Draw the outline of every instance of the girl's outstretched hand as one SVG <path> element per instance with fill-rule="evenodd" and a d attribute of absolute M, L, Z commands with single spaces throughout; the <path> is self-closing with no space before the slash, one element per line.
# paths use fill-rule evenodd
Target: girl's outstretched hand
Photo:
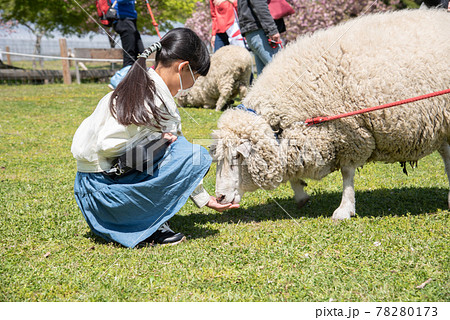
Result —
<path fill-rule="evenodd" d="M 209 202 L 205 205 L 219 212 L 222 212 L 226 210 L 231 209 L 239 208 L 239 204 L 230 203 L 224 204 L 219 203 L 215 197 L 211 196 Z"/>
<path fill-rule="evenodd" d="M 163 134 L 162 132 L 162 137 L 160 138 L 170 141 L 170 143 L 172 143 L 176 141 L 177 140 L 177 136 L 172 134 L 173 133 L 168 132 L 164 132 Z"/>

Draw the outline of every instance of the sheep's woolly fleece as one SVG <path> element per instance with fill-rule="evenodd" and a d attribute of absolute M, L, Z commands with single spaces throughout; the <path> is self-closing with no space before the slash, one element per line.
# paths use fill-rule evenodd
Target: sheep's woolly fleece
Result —
<path fill-rule="evenodd" d="M 228 45 L 221 48 L 214 53 L 211 58 L 211 65 L 208 74 L 204 77 L 199 77 L 195 84 L 187 94 L 181 97 L 177 100 L 182 107 L 187 105 L 199 107 L 210 108 L 215 107 L 217 111 L 225 107 L 227 103 L 239 94 L 242 99 L 246 94 L 250 79 L 252 64 L 252 58 L 249 52 L 244 48 L 232 45 Z"/>
<path fill-rule="evenodd" d="M 306 127 L 302 122 L 311 117 L 338 114 L 409 98 L 449 88 L 450 84 L 450 70 L 447 57 L 450 51 L 450 14 L 443 10 L 403 10 L 397 12 L 372 15 L 354 19 L 335 27 L 302 37 L 282 50 L 264 70 L 243 101 L 245 106 L 257 110 L 259 118 L 239 110 L 231 110 L 224 113 L 219 122 L 219 130 L 213 134 L 224 141 L 238 141 L 249 139 L 252 144 L 252 153 L 247 161 L 252 179 L 260 187 L 276 187 L 280 182 L 305 178 L 320 179 L 331 172 L 346 166 L 360 166 L 369 161 L 395 162 L 400 161 L 416 161 L 438 149 L 450 139 L 450 95 L 445 95 L 400 106 L 324 123 L 316 126 Z M 276 141 L 272 131 L 279 131 L 281 140 L 279 148 L 286 151 L 285 163 L 273 156 Z M 221 157 L 232 144 L 225 145 L 217 139 L 213 146 L 216 151 L 215 157 Z M 259 142 L 260 136 L 265 136 L 263 142 Z"/>

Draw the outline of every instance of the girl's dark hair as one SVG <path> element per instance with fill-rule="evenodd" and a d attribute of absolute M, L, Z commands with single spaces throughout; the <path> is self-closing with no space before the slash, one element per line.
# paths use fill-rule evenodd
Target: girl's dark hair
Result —
<path fill-rule="evenodd" d="M 151 123 L 153 118 L 158 125 L 161 119 L 165 119 L 161 112 L 155 104 L 154 100 L 156 95 L 154 82 L 147 73 L 146 58 L 141 56 L 137 60 L 133 65 L 127 74 L 114 91 L 111 97 L 109 106 L 111 113 L 121 125 L 147 125 Z M 178 60 L 188 61 L 193 71 L 203 76 L 208 73 L 210 65 L 210 58 L 208 50 L 206 46 L 200 39 L 195 32 L 187 28 L 175 28 L 164 35 L 160 41 L 161 46 L 157 46 L 153 45 L 146 49 L 146 53 L 151 53 L 158 47 L 155 59 L 155 68 L 160 64 L 165 67 L 169 67 L 170 65 Z M 147 109 L 146 105 L 149 107 L 151 112 Z"/>

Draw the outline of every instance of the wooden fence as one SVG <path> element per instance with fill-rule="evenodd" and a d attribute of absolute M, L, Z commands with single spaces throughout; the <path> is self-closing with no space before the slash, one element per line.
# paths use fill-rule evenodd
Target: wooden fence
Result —
<path fill-rule="evenodd" d="M 116 71 L 114 68 L 114 62 L 122 62 L 122 49 L 102 49 L 80 48 L 75 48 L 73 52 L 73 56 L 69 58 L 69 53 L 65 39 L 60 39 L 60 57 L 54 57 L 62 60 L 62 70 L 33 70 L 16 68 L 10 66 L 11 62 L 9 48 L 2 52 L 8 63 L 7 65 L 1 63 L 0 67 L 0 81 L 18 81 L 38 83 L 49 83 L 63 80 L 64 84 L 72 84 L 72 79 L 76 79 L 77 83 L 87 79 L 96 81 L 101 80 L 106 80 L 113 76 Z M 84 70 L 80 70 L 79 65 L 85 66 L 81 61 L 88 61 L 93 60 L 108 62 L 112 62 L 111 68 L 105 69 L 88 69 L 84 66 Z M 75 61 L 75 70 L 70 70 L 69 63 L 70 60 Z"/>
<path fill-rule="evenodd" d="M 38 83 L 52 83 L 52 82 L 64 80 L 64 75 L 62 70 L 36 70 L 14 69 L 0 69 L 0 81 L 18 81 Z M 80 71 L 73 70 L 69 71 L 70 78 L 76 78 L 80 80 L 104 80 L 109 78 L 113 76 L 116 71 L 108 69 L 93 69 L 91 70 L 78 70 Z M 67 83 L 67 80 L 63 83 Z"/>

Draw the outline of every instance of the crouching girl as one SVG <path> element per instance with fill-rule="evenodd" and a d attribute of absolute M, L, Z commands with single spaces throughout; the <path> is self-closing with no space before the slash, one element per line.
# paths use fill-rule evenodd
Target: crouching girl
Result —
<path fill-rule="evenodd" d="M 239 207 L 233 204 L 220 205 L 214 197 L 209 195 L 202 186 L 202 179 L 210 167 L 211 159 L 206 149 L 189 143 L 182 135 L 180 115 L 173 97 L 182 91 L 192 86 L 199 75 L 205 76 L 209 70 L 210 62 L 207 48 L 192 30 L 184 28 L 176 28 L 167 33 L 159 42 L 153 44 L 142 53 L 127 75 L 114 91 L 102 98 L 92 115 L 83 121 L 73 137 L 72 152 L 77 161 L 77 172 L 74 189 L 76 201 L 91 230 L 104 239 L 117 242 L 127 247 L 135 247 L 138 243 L 145 242 L 153 244 L 176 244 L 186 239 L 182 233 L 176 233 L 169 228 L 167 222 L 185 203 L 190 195 L 198 207 L 207 206 L 218 211 Z M 140 171 L 135 170 L 124 176 L 112 176 L 104 173 L 110 171 L 113 161 L 126 152 L 127 148 L 144 138 L 156 135 L 170 141 L 163 157 L 148 170 Z M 152 52 L 156 52 L 154 69 L 146 69 L 146 59 Z"/>

